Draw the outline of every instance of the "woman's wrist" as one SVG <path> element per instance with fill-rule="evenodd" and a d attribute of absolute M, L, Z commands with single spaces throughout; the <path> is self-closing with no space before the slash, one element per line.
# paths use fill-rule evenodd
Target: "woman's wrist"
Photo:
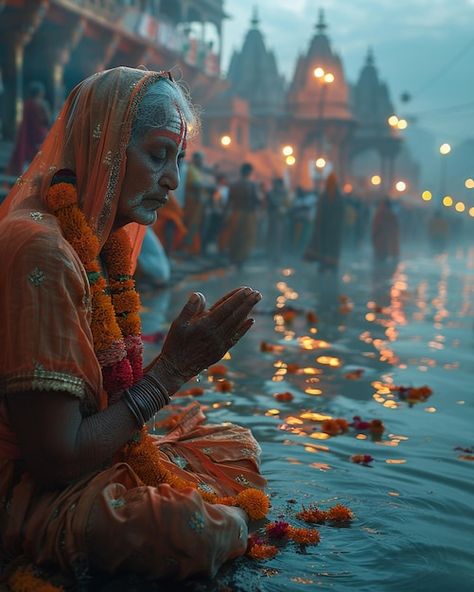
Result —
<path fill-rule="evenodd" d="M 187 380 L 186 378 L 181 375 L 165 356 L 160 355 L 157 359 L 155 364 L 148 371 L 147 375 L 159 381 L 164 387 L 170 397 L 176 393 Z"/>

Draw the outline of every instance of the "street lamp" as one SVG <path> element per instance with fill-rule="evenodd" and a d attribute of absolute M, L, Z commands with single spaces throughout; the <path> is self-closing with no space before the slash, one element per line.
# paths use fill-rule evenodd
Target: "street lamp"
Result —
<path fill-rule="evenodd" d="M 439 152 L 441 156 L 440 170 L 439 189 L 439 194 L 442 195 L 445 193 L 445 189 L 447 173 L 447 159 L 441 157 L 448 155 L 451 151 L 451 147 L 449 143 L 442 143 L 439 148 Z"/>
<path fill-rule="evenodd" d="M 317 152 L 323 151 L 324 137 L 324 126 L 323 121 L 327 87 L 335 81 L 335 75 L 331 72 L 326 71 L 321 66 L 317 66 L 313 71 L 313 74 L 316 79 L 321 84 L 319 105 L 317 119 L 318 124 L 317 129 Z M 323 169 L 326 165 L 325 159 L 319 158 L 316 161 L 316 167 L 319 169 Z"/>
<path fill-rule="evenodd" d="M 399 193 L 403 192 L 407 189 L 407 185 L 405 181 L 401 181 L 401 180 L 397 182 L 396 181 L 395 188 Z"/>
<path fill-rule="evenodd" d="M 282 148 L 282 154 L 285 156 L 290 156 L 293 154 L 294 150 L 292 146 L 291 145 L 287 145 Z"/>
<path fill-rule="evenodd" d="M 232 140 L 230 136 L 228 135 L 223 135 L 220 140 L 222 145 L 224 146 L 228 146 L 231 144 Z"/>

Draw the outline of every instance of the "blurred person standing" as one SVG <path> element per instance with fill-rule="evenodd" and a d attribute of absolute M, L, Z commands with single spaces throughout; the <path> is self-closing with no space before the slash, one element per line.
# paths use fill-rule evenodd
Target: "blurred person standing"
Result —
<path fill-rule="evenodd" d="M 291 210 L 291 224 L 292 228 L 290 233 L 290 237 L 292 246 L 292 252 L 296 257 L 301 258 L 309 242 L 311 233 L 311 224 L 313 219 L 315 200 L 315 195 L 310 193 L 306 193 L 299 185 L 296 189 L 295 196 Z"/>
<path fill-rule="evenodd" d="M 272 187 L 266 196 L 267 214 L 267 256 L 274 264 L 278 264 L 281 259 L 285 237 L 285 222 L 286 224 L 289 205 L 289 195 L 282 178 L 275 178 L 272 182 Z"/>
<path fill-rule="evenodd" d="M 378 262 L 384 262 L 389 259 L 396 260 L 399 256 L 400 232 L 398 216 L 395 213 L 390 198 L 387 197 L 380 201 L 376 209 L 372 223 L 371 234 L 374 258 Z"/>
<path fill-rule="evenodd" d="M 240 174 L 240 179 L 230 185 L 229 191 L 227 223 L 228 253 L 231 262 L 241 269 L 245 261 L 247 260 L 255 246 L 257 234 L 257 211 L 261 201 L 260 196 L 255 183 L 250 179 L 253 172 L 253 166 L 249 163 L 245 163 L 241 165 Z"/>
<path fill-rule="evenodd" d="M 28 87 L 28 97 L 24 103 L 23 110 L 22 121 L 17 132 L 15 145 L 9 162 L 4 173 L 14 176 L 20 176 L 34 158 L 45 138 L 47 134 L 51 120 L 50 108 L 45 98 L 45 86 L 40 82 L 36 81 L 30 83 Z"/>
<path fill-rule="evenodd" d="M 158 237 L 167 255 L 170 256 L 172 252 L 180 248 L 187 231 L 183 221 L 183 211 L 173 191 L 168 192 L 168 201 L 161 209 L 157 220 L 153 226 L 154 231 Z"/>
<path fill-rule="evenodd" d="M 199 255 L 201 251 L 201 235 L 204 229 L 205 215 L 205 207 L 211 193 L 214 185 L 205 169 L 204 162 L 204 155 L 200 152 L 195 152 L 188 167 L 186 178 L 184 209 L 184 223 L 187 229 L 187 233 L 183 241 L 183 248 L 191 254 Z"/>
<path fill-rule="evenodd" d="M 203 250 L 205 254 L 210 246 L 214 247 L 217 251 L 219 250 L 218 241 L 222 227 L 229 196 L 229 186 L 227 176 L 223 173 L 217 173 L 216 178 L 216 186 L 211 198 L 209 205 L 209 211 L 203 243 Z"/>
<path fill-rule="evenodd" d="M 336 175 L 331 172 L 327 179 L 325 190 L 319 198 L 317 204 L 315 221 L 313 227 L 313 231 L 309 245 L 304 257 L 308 261 L 318 261 L 320 271 L 333 270 L 338 269 L 342 241 L 342 237 L 344 221 L 344 204 L 342 196 L 339 190 Z"/>
<path fill-rule="evenodd" d="M 440 210 L 436 210 L 434 214 L 428 222 L 428 237 L 431 249 L 435 253 L 440 253 L 446 250 L 449 233 L 449 225 L 446 218 Z"/>

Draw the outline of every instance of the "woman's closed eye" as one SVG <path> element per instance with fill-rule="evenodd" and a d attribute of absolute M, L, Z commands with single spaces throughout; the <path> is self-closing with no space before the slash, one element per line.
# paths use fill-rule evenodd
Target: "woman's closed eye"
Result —
<path fill-rule="evenodd" d="M 150 155 L 151 160 L 156 163 L 162 163 L 165 159 L 166 161 L 167 154 L 165 149 L 154 152 L 151 152 Z"/>

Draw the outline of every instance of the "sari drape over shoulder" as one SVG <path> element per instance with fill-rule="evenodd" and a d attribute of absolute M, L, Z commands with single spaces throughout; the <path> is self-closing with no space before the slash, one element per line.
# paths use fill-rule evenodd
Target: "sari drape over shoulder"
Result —
<path fill-rule="evenodd" d="M 80 206 L 103 246 L 111 230 L 126 163 L 126 151 L 135 110 L 142 95 L 162 74 L 121 67 L 92 76 L 74 89 L 32 164 L 0 207 L 0 254 L 1 260 L 0 335 L 0 555 L 24 555 L 37 563 L 54 563 L 67 571 L 84 564 L 112 572 L 127 567 L 148 576 L 183 578 L 194 573 L 214 574 L 224 561 L 245 553 L 248 530 L 243 512 L 236 508 L 203 502 L 198 490 L 229 496 L 249 486 L 263 487 L 264 481 L 258 470 L 260 448 L 248 429 L 233 425 L 208 425 L 197 402 L 181 409 L 167 408 L 166 413 L 179 413 L 176 427 L 165 436 L 153 436 L 164 467 L 197 485 L 197 489 L 175 490 L 166 483 L 156 487 L 145 486 L 127 463 L 114 461 L 61 489 L 44 490 L 26 470 L 18 440 L 9 418 L 7 399 L 25 391 L 60 391 L 79 400 L 83 417 L 104 409 L 108 403 L 90 329 L 91 303 L 89 280 L 80 259 L 62 235 L 57 219 L 47 210 L 44 198 L 55 172 L 64 168 L 76 173 Z M 132 243 L 134 264 L 140 248 L 143 229 L 131 224 L 127 228 Z"/>

